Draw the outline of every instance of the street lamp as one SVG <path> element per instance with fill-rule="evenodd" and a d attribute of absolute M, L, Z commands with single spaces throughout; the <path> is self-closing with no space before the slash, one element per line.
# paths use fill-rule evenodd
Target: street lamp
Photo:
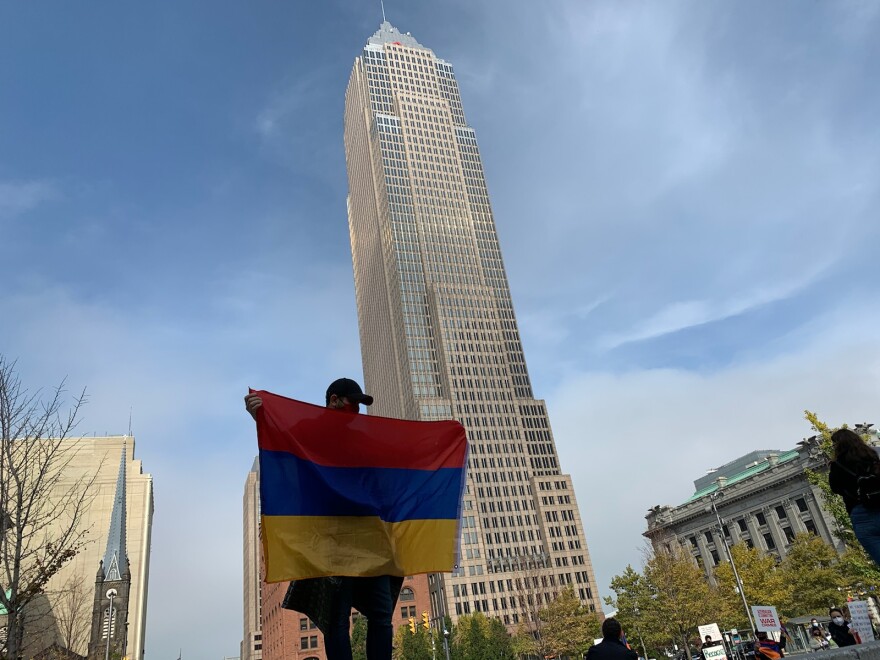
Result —
<path fill-rule="evenodd" d="M 724 533 L 724 524 L 716 505 L 716 500 L 723 497 L 723 491 L 717 490 L 709 494 L 711 508 L 715 515 L 718 524 L 719 534 L 727 554 L 742 601 L 751 629 L 755 637 L 757 632 L 745 595 L 743 585 L 736 567 L 731 550 L 727 543 L 726 537 Z"/>
<path fill-rule="evenodd" d="M 444 641 L 444 645 L 446 660 L 450 660 L 450 654 L 449 650 L 448 639 L 450 634 L 448 630 L 444 627 L 443 631 Z"/>
<path fill-rule="evenodd" d="M 106 595 L 109 600 L 109 607 L 107 621 L 107 640 L 105 648 L 105 660 L 109 660 L 110 654 L 110 646 L 114 621 L 113 601 L 117 594 L 117 589 L 111 588 L 106 593 Z"/>

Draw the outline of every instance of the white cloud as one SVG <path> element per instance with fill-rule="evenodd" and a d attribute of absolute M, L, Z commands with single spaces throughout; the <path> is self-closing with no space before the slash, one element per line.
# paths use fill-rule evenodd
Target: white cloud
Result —
<path fill-rule="evenodd" d="M 625 344 L 654 338 L 680 331 L 689 328 L 734 317 L 759 307 L 784 300 L 802 291 L 817 280 L 830 265 L 830 260 L 826 255 L 825 263 L 810 264 L 808 269 L 790 280 L 771 285 L 763 284 L 748 292 L 730 299 L 718 301 L 700 300 L 677 302 L 669 304 L 625 333 L 607 335 L 599 338 L 598 343 L 601 349 L 609 350 Z"/>
<path fill-rule="evenodd" d="M 880 340 L 874 330 L 880 323 L 880 317 L 873 309 L 860 318 L 835 314 L 816 322 L 828 329 L 798 351 L 772 359 L 742 363 L 719 372 L 703 374 L 682 370 L 637 370 L 619 374 L 583 372 L 567 376 L 547 398 L 563 468 L 572 474 L 600 588 L 606 596 L 611 577 L 622 572 L 628 562 L 639 566 L 647 508 L 657 504 L 680 504 L 693 493 L 693 481 L 705 472 L 756 448 L 790 449 L 811 431 L 802 414 L 808 408 L 831 424 L 880 421 Z"/>
<path fill-rule="evenodd" d="M 57 189 L 53 184 L 47 181 L 8 182 L 0 182 L 0 219 L 15 216 L 30 210 L 44 202 L 49 200 L 57 195 Z"/>

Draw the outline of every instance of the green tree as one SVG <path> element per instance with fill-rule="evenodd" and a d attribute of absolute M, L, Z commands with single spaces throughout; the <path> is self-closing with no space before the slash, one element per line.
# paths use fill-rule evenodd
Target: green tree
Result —
<path fill-rule="evenodd" d="M 456 627 L 454 643 L 454 651 L 453 656 L 455 660 L 497 660 L 498 656 L 492 655 L 499 640 L 493 640 L 493 636 L 490 630 L 490 622 L 484 614 L 477 612 L 460 618 Z"/>
<path fill-rule="evenodd" d="M 648 598 L 652 601 L 647 612 L 641 613 L 645 620 L 645 627 L 652 627 L 666 634 L 669 639 L 682 646 L 690 658 L 692 638 L 696 635 L 698 626 L 707 622 L 716 621 L 720 609 L 716 591 L 710 587 L 702 570 L 686 555 L 679 550 L 671 552 L 656 552 L 646 563 L 643 575 Z"/>
<path fill-rule="evenodd" d="M 498 618 L 492 618 L 488 620 L 488 627 L 487 634 L 490 657 L 500 660 L 514 660 L 515 656 L 513 648 L 513 641 L 504 624 Z"/>
<path fill-rule="evenodd" d="M 744 543 L 737 543 L 730 549 L 744 588 L 746 599 L 750 605 L 774 605 L 782 616 L 792 616 L 791 607 L 793 594 L 792 585 L 787 582 L 783 571 L 777 569 L 775 556 L 761 553 L 757 548 L 750 548 Z M 715 576 L 721 603 L 720 619 L 725 627 L 734 627 L 747 629 L 751 627 L 737 588 L 731 565 L 727 562 L 722 562 L 715 568 Z"/>
<path fill-rule="evenodd" d="M 361 616 L 355 616 L 351 636 L 352 656 L 354 660 L 366 660 L 366 644 L 367 622 L 365 617 Z"/>
<path fill-rule="evenodd" d="M 843 574 L 838 556 L 835 550 L 816 535 L 804 532 L 796 536 L 779 568 L 785 582 L 791 587 L 792 601 L 785 609 L 790 616 L 812 615 L 825 612 L 828 608 L 839 603 L 840 599 L 839 588 L 847 585 L 847 578 Z"/>
<path fill-rule="evenodd" d="M 533 632 L 522 623 L 520 623 L 515 634 L 512 639 L 512 651 L 516 657 L 532 656 L 538 654 L 538 645 Z"/>
<path fill-rule="evenodd" d="M 628 565 L 623 574 L 613 577 L 610 586 L 615 595 L 605 597 L 604 602 L 618 611 L 615 616 L 621 624 L 625 632 L 632 641 L 634 632 L 644 657 L 650 657 L 647 648 L 660 649 L 667 640 L 652 627 L 647 627 L 643 624 L 646 618 L 650 618 L 653 606 L 653 601 L 650 597 L 648 588 L 643 576 Z"/>
<path fill-rule="evenodd" d="M 431 634 L 420 626 L 416 626 L 416 634 L 410 632 L 408 624 L 399 627 L 394 636 L 394 652 L 393 657 L 397 660 L 432 660 Z"/>
<path fill-rule="evenodd" d="M 544 609 L 538 613 L 542 621 L 541 633 L 547 650 L 553 655 L 581 657 L 600 634 L 601 625 L 597 615 L 589 611 L 577 597 L 572 586 L 568 587 L 558 593 L 555 599 Z"/>

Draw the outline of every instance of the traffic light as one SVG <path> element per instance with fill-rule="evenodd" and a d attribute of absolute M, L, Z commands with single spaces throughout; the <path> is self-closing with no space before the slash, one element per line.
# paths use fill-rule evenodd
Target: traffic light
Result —
<path fill-rule="evenodd" d="M 421 617 L 422 615 L 422 625 L 427 631 L 430 627 L 428 612 L 427 611 L 423 611 Z"/>
<path fill-rule="evenodd" d="M 412 634 L 416 634 L 416 625 L 415 618 L 413 617 L 409 617 L 409 629 Z"/>

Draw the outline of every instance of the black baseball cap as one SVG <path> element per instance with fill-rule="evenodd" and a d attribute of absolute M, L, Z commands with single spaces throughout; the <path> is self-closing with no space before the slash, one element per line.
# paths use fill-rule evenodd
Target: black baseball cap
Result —
<path fill-rule="evenodd" d="M 328 402 L 332 394 L 346 398 L 353 402 L 361 403 L 367 406 L 372 405 L 374 400 L 372 396 L 364 393 L 357 382 L 348 378 L 340 378 L 331 383 L 326 392 L 326 397 Z"/>

